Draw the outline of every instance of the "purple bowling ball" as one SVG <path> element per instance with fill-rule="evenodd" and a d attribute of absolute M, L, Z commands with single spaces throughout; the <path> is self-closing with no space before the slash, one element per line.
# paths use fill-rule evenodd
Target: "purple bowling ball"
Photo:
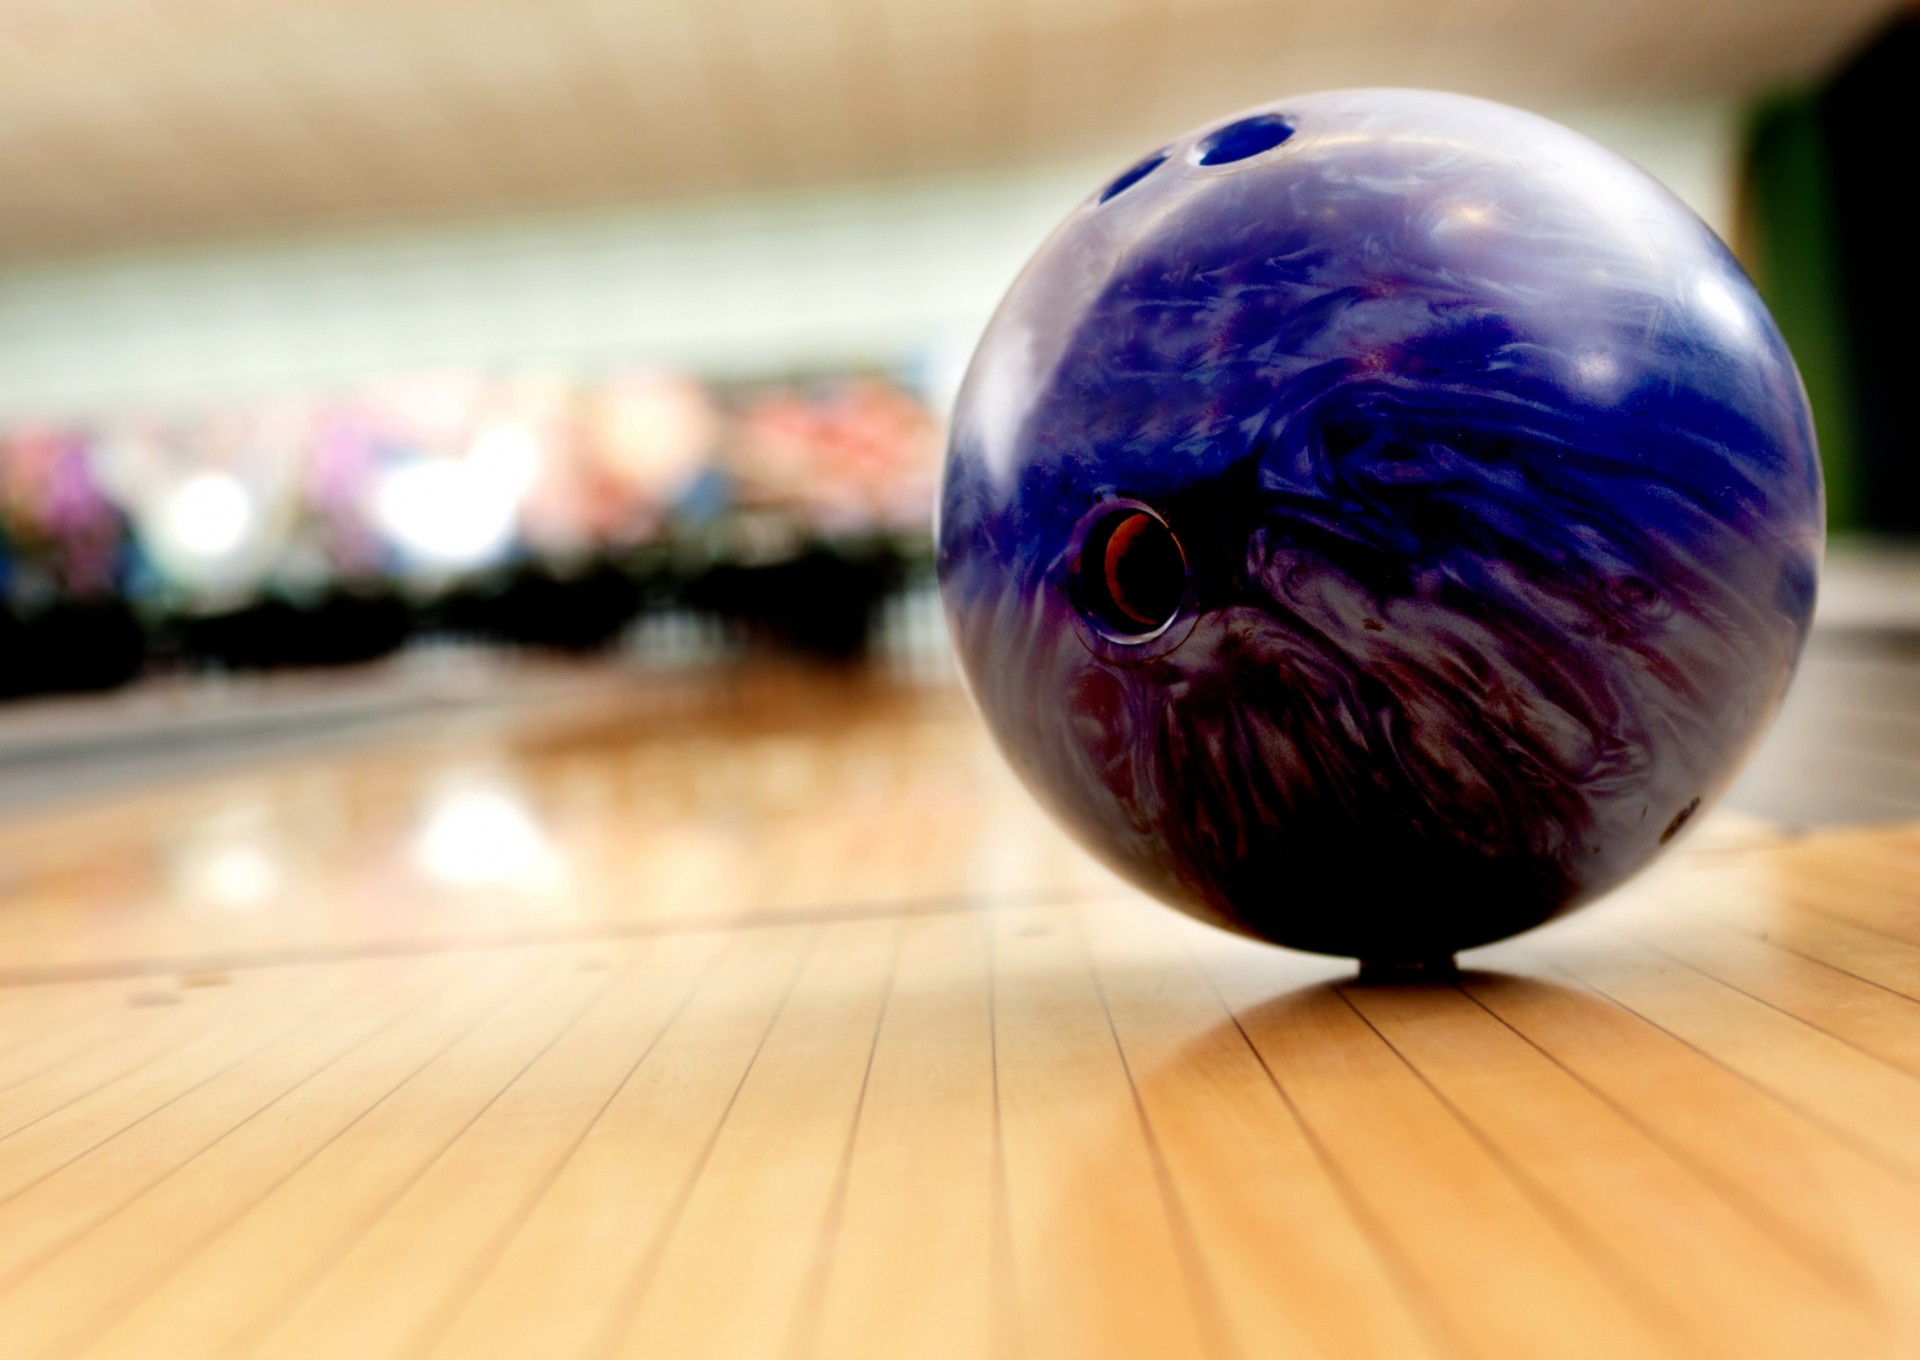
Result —
<path fill-rule="evenodd" d="M 937 544 L 943 601 L 971 692 L 1011 763 L 1051 812 L 1116 871 L 1173 906 L 1248 935 L 1389 970 L 1442 966 L 1455 951 L 1524 931 L 1608 891 L 1649 862 L 1725 790 L 1777 711 L 1808 633 L 1824 539 L 1822 479 L 1806 399 L 1788 350 L 1752 285 L 1716 235 L 1655 180 L 1586 138 L 1537 116 L 1469 97 L 1401 90 L 1351 90 L 1288 99 L 1181 138 L 1139 161 L 1077 206 L 1018 277 L 984 335 L 959 396 L 941 495 Z"/>

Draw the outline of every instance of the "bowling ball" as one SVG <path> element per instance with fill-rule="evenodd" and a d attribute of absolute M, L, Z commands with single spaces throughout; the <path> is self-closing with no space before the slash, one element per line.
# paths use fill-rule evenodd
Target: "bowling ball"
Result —
<path fill-rule="evenodd" d="M 1534 926 L 1606 891 L 1646 864 L 1724 791 L 1779 706 L 1809 628 L 1824 537 L 1822 480 L 1805 396 L 1786 346 L 1750 282 L 1709 227 L 1638 168 L 1565 127 L 1496 103 L 1437 93 L 1361 89 L 1292 98 L 1184 136 L 1142 159 L 1077 205 L 1014 282 L 979 344 L 956 405 L 939 506 L 938 567 L 944 606 L 971 693 L 1015 770 L 1067 828 L 1128 880 L 1196 916 L 1271 942 L 1412 967 Z"/>

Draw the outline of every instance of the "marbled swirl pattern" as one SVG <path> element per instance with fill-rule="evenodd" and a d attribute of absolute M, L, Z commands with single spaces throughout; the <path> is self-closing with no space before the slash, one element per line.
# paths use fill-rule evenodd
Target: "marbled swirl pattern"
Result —
<path fill-rule="evenodd" d="M 1823 540 L 1821 480 L 1805 398 L 1788 352 L 1753 288 L 1715 235 L 1651 178 L 1574 132 L 1515 110 L 1468 98 L 1407 91 L 1341 91 L 1271 105 L 1294 133 L 1278 147 L 1227 164 L 1201 165 L 1206 128 L 1118 193 L 1091 195 L 1039 250 L 992 320 L 960 396 L 939 513 L 942 592 L 972 692 L 1010 760 L 1051 810 L 1117 869 L 1174 905 L 1276 942 L 1383 961 L 1429 957 L 1521 931 L 1617 885 L 1723 791 L 1779 706 L 1809 625 Z M 1185 548 L 1188 582 L 1177 616 L 1152 638 L 1117 641 L 1075 607 L 1076 536 L 1096 507 L 1118 500 L 1153 508 Z"/>

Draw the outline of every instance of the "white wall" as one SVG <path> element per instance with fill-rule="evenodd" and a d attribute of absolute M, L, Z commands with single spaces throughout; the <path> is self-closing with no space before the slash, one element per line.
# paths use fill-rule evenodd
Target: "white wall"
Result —
<path fill-rule="evenodd" d="M 1012 275 L 1056 219 L 1115 167 L 1103 160 L 1035 172 L 487 222 L 28 264 L 0 270 L 0 420 L 92 416 L 122 409 L 197 403 L 229 395 L 333 385 L 371 374 L 452 364 L 668 362 L 715 375 L 745 375 L 846 364 L 927 362 L 949 380 Z M 1668 182 L 1724 235 L 1730 218 L 1737 106 L 1721 101 L 1559 111 L 1558 116 L 1622 151 Z"/>

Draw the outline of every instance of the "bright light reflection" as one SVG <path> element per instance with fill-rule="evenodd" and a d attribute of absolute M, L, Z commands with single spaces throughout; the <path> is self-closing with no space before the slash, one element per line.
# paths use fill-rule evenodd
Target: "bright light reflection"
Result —
<path fill-rule="evenodd" d="M 230 845 L 211 854 L 198 872 L 204 895 L 217 905 L 234 910 L 252 910 L 264 905 L 280 892 L 283 881 L 280 866 L 274 858 L 257 845 Z"/>
<path fill-rule="evenodd" d="M 537 480 L 543 458 L 543 447 L 532 432 L 517 424 L 497 424 L 481 430 L 463 458 L 419 457 L 389 469 L 378 482 L 373 498 L 373 517 L 390 539 L 419 566 L 456 572 L 485 566 L 503 556 L 513 541 L 521 505 Z"/>
<path fill-rule="evenodd" d="M 231 555 L 245 544 L 256 515 L 252 497 L 240 480 L 226 473 L 208 472 L 193 476 L 174 489 L 163 502 L 160 513 L 161 531 L 169 543 L 185 555 L 205 559 L 217 559 Z"/>
<path fill-rule="evenodd" d="M 405 553 L 427 566 L 455 570 L 482 566 L 500 556 L 511 542 L 517 516 L 518 495 L 502 495 L 499 486 L 465 462 L 443 459 L 422 459 L 393 468 L 383 476 L 375 493 L 374 512 L 377 522 Z"/>
<path fill-rule="evenodd" d="M 977 362 L 983 367 L 972 387 L 976 395 L 974 409 L 968 413 L 970 426 L 966 436 L 977 439 L 989 472 L 1000 483 L 1010 481 L 1018 436 L 1040 393 L 1041 379 L 1037 372 L 1036 337 L 1029 327 L 1009 323 L 1009 331 L 984 350 Z"/>
<path fill-rule="evenodd" d="M 1707 272 L 1700 275 L 1694 286 L 1695 299 L 1708 316 L 1731 338 L 1744 339 L 1751 335 L 1753 324 L 1751 314 L 1724 280 L 1713 273 Z"/>
<path fill-rule="evenodd" d="M 173 858 L 173 888 L 177 897 L 194 908 L 209 907 L 231 913 L 249 913 L 269 906 L 287 890 L 287 873 L 270 837 L 263 836 L 257 818 L 246 813 L 229 811 L 214 817 L 179 840 Z"/>
<path fill-rule="evenodd" d="M 560 875 L 559 860 L 545 833 L 525 804 L 502 789 L 463 788 L 441 796 L 433 804 L 413 846 L 413 859 L 423 874 L 440 882 L 463 887 L 495 885 L 538 887 L 554 883 Z"/>
<path fill-rule="evenodd" d="M 531 432 L 518 425 L 501 424 L 488 427 L 478 434 L 469 449 L 468 464 L 474 475 L 490 486 L 499 494 L 516 501 L 529 491 L 537 479 L 542 459 L 541 445 Z"/>
<path fill-rule="evenodd" d="M 1574 356 L 1573 367 L 1578 380 L 1589 389 L 1602 390 L 1611 389 L 1621 377 L 1620 365 L 1611 355 L 1600 352 L 1588 352 Z"/>

